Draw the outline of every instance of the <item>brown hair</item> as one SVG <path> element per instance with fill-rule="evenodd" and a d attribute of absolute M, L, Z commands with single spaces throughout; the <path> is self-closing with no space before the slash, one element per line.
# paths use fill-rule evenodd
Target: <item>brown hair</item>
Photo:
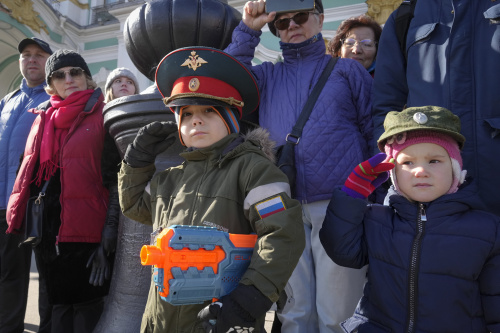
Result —
<path fill-rule="evenodd" d="M 327 48 L 327 52 L 333 56 L 338 57 L 340 56 L 340 50 L 342 46 L 342 40 L 345 39 L 348 34 L 353 28 L 362 27 L 367 27 L 372 29 L 374 33 L 377 50 L 378 50 L 378 42 L 382 33 L 382 29 L 380 25 L 373 19 L 367 15 L 363 14 L 356 17 L 352 17 L 345 20 L 341 23 L 337 30 L 336 34 L 333 39 L 329 41 Z"/>
<path fill-rule="evenodd" d="M 91 77 L 86 74 L 85 74 L 87 86 L 87 89 L 95 89 L 97 88 L 97 84 L 96 83 Z M 51 83 L 49 84 L 44 88 L 47 94 L 51 95 L 58 95 L 56 90 L 51 81 Z"/>

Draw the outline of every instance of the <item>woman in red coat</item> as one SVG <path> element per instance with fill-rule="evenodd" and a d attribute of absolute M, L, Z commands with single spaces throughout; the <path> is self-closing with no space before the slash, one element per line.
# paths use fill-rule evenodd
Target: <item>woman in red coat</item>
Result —
<path fill-rule="evenodd" d="M 32 196 L 37 196 L 45 184 L 49 182 L 44 198 L 46 215 L 44 219 L 41 241 L 34 249 L 41 282 L 45 281 L 52 308 L 52 332 L 92 332 L 100 317 L 103 307 L 103 297 L 107 294 L 112 260 L 108 255 L 115 251 L 119 208 L 117 197 L 117 168 L 120 158 L 114 143 L 104 129 L 102 110 L 104 106 L 103 95 L 93 80 L 87 64 L 78 53 L 68 50 L 58 50 L 46 62 L 46 91 L 51 96 L 50 101 L 30 111 L 38 114 L 28 138 L 24 155 L 7 208 L 8 232 L 17 233 L 22 232 L 27 200 Z"/>

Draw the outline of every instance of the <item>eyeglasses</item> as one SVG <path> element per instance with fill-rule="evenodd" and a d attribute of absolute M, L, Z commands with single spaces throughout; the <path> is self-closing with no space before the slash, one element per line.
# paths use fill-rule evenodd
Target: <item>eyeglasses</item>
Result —
<path fill-rule="evenodd" d="M 63 80 L 66 78 L 66 74 L 69 74 L 73 78 L 77 78 L 81 76 L 84 72 L 82 68 L 77 67 L 73 67 L 68 70 L 57 70 L 53 72 L 49 77 L 55 80 Z"/>
<path fill-rule="evenodd" d="M 275 21 L 274 24 L 275 28 L 279 30 L 287 30 L 292 19 L 298 26 L 307 22 L 309 17 L 309 14 L 312 14 L 319 15 L 319 13 L 311 12 L 298 12 L 298 13 L 289 18 L 282 18 Z"/>
<path fill-rule="evenodd" d="M 377 42 L 373 41 L 370 39 L 366 39 L 359 41 L 354 40 L 356 39 L 351 38 L 347 38 L 342 41 L 343 45 L 344 46 L 349 49 L 353 48 L 356 44 L 366 50 L 375 48 Z"/>

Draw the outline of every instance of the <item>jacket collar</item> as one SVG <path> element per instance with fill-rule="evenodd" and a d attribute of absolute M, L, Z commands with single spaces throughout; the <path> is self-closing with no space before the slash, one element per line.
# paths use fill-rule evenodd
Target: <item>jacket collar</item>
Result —
<path fill-rule="evenodd" d="M 326 47 L 321 33 L 318 34 L 305 41 L 301 43 L 285 43 L 280 41 L 280 48 L 282 49 L 284 60 L 285 62 L 290 61 L 292 62 L 305 57 L 309 58 L 314 57 L 320 58 L 324 56 L 326 52 Z"/>
<path fill-rule="evenodd" d="M 213 159 L 217 160 L 221 158 L 224 149 L 228 145 L 238 137 L 237 132 L 232 134 L 228 135 L 210 146 L 203 148 L 194 148 L 192 147 L 188 148 L 183 152 L 180 155 L 188 161 L 215 160 Z"/>
<path fill-rule="evenodd" d="M 188 148 L 182 153 L 179 155 L 188 161 L 193 161 L 210 160 L 214 163 L 224 164 L 224 162 L 242 154 L 246 154 L 250 151 L 260 154 L 264 156 L 274 163 L 275 156 L 274 152 L 275 148 L 275 142 L 270 139 L 268 131 L 259 127 L 245 134 L 237 133 L 230 134 L 212 145 L 208 147 L 199 149 L 193 148 Z"/>
<path fill-rule="evenodd" d="M 23 78 L 23 79 L 20 86 L 20 90 L 24 93 L 30 96 L 34 93 L 37 93 L 44 92 L 44 88 L 46 85 L 45 81 L 41 84 L 37 86 L 33 87 L 28 87 L 26 79 Z"/>
<path fill-rule="evenodd" d="M 463 213 L 472 209 L 482 210 L 486 210 L 484 205 L 477 194 L 477 188 L 471 177 L 468 177 L 465 183 L 461 185 L 458 191 L 452 194 L 446 194 L 429 203 L 423 203 L 428 220 L 432 219 L 449 217 L 458 214 Z M 396 191 L 392 185 L 386 197 L 386 202 L 398 212 L 396 213 L 403 218 L 409 220 L 415 220 L 418 215 L 419 207 L 419 203 L 411 202 Z"/>

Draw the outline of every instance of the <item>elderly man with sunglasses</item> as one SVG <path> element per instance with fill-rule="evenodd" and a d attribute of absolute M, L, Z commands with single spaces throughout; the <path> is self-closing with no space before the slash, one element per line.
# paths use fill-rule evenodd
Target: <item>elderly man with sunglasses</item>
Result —
<path fill-rule="evenodd" d="M 370 91 L 373 80 L 361 63 L 348 59 L 339 59 L 316 102 L 298 143 L 295 147 L 296 180 L 294 197 L 302 202 L 304 227 L 306 232 L 306 248 L 286 288 L 287 302 L 277 313 L 282 325 L 282 332 L 291 333 L 316 332 L 341 332 L 340 322 L 351 316 L 360 297 L 365 280 L 365 269 L 357 270 L 341 267 L 332 262 L 326 254 L 318 238 L 332 190 L 344 183 L 350 172 L 359 162 L 369 157 L 369 149 L 372 138 L 371 102 Z M 280 145 L 284 144 L 287 135 L 295 124 L 311 92 L 331 57 L 325 54 L 326 48 L 321 33 L 324 18 L 322 0 L 316 0 L 314 9 L 310 11 L 282 13 L 277 16 L 275 12 L 265 13 L 265 0 L 247 2 L 244 8 L 242 21 L 234 30 L 231 43 L 225 51 L 236 57 L 252 70 L 261 91 L 261 101 L 259 109 L 259 124 L 270 131 L 272 138 Z M 283 61 L 275 64 L 267 62 L 255 66 L 251 64 L 256 47 L 260 41 L 261 30 L 267 23 L 272 33 L 280 39 Z"/>

